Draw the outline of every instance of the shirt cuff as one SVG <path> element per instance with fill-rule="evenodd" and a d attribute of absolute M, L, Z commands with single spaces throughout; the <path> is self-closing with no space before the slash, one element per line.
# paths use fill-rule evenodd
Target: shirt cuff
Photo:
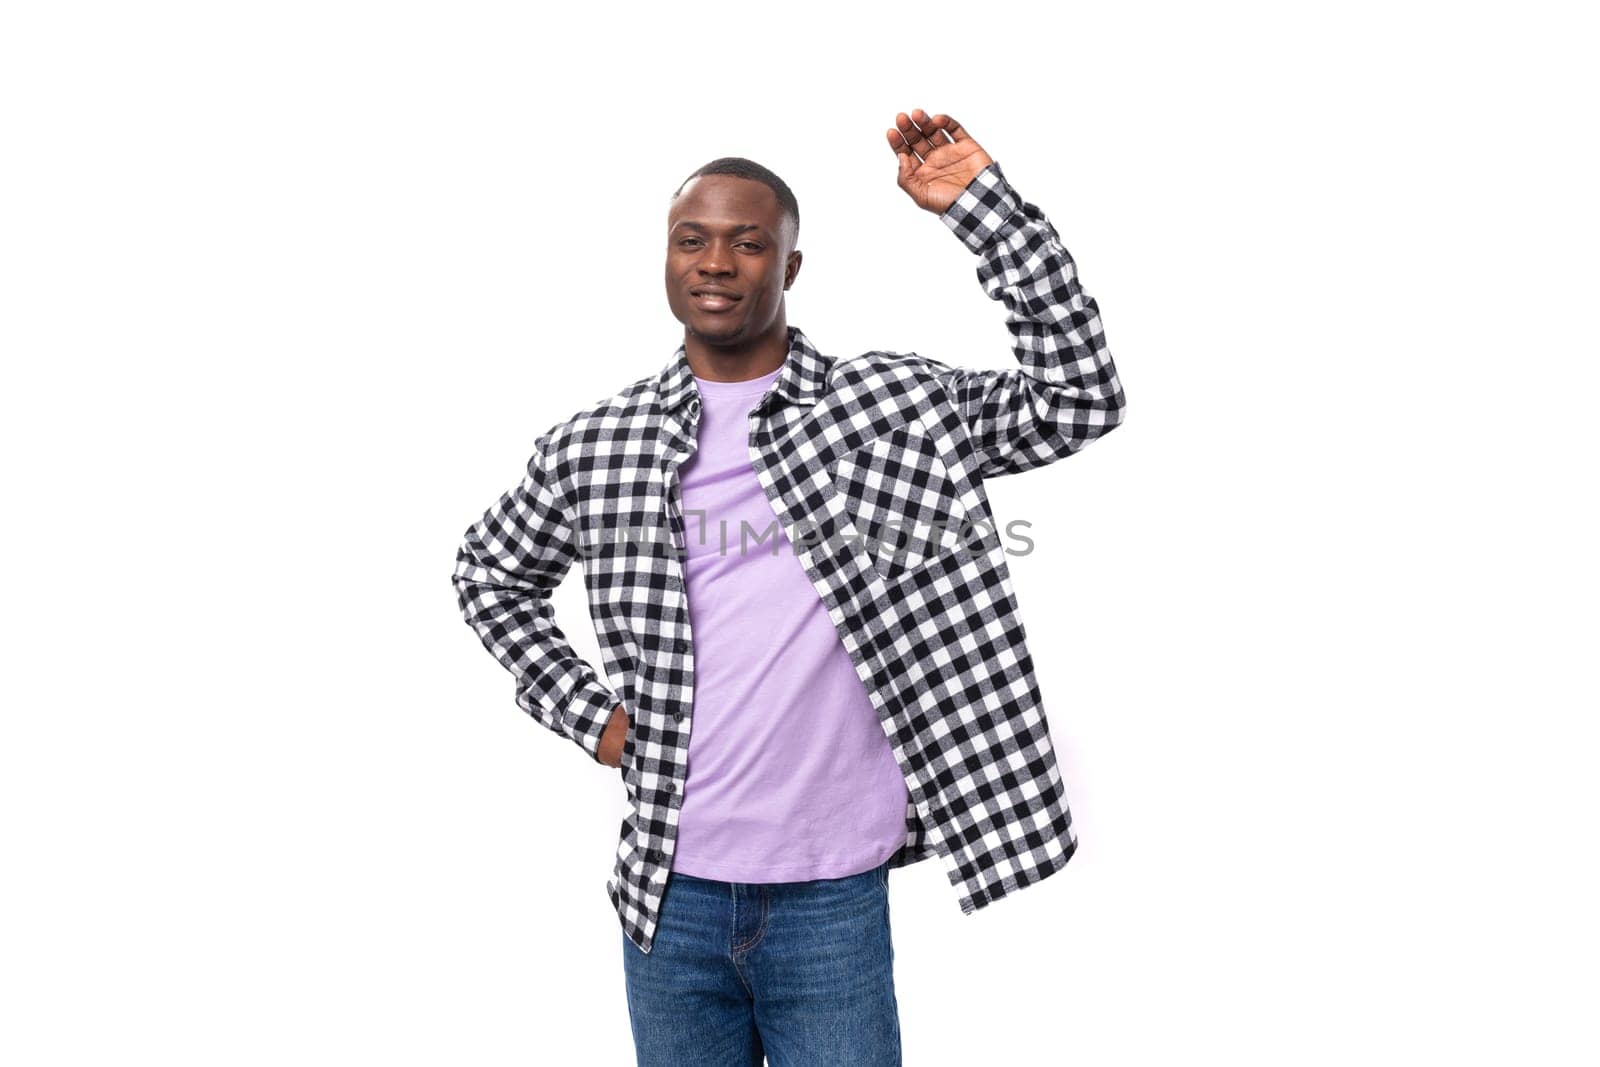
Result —
<path fill-rule="evenodd" d="M 940 217 L 942 222 L 954 232 L 973 253 L 978 253 L 1004 229 L 1007 222 L 1020 208 L 1023 201 L 1005 178 L 998 162 L 992 161 L 975 176 L 955 201 Z"/>
<path fill-rule="evenodd" d="M 602 737 L 611 715 L 622 702 L 608 689 L 595 680 L 576 688 L 562 707 L 562 723 L 564 732 L 582 748 L 594 762 L 600 763 L 599 750 Z"/>

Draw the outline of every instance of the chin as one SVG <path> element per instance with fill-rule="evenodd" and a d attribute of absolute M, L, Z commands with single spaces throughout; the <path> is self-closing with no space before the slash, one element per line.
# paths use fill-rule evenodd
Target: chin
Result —
<path fill-rule="evenodd" d="M 689 320 L 689 328 L 701 336 L 710 339 L 729 339 L 736 338 L 744 332 L 745 324 L 743 320 L 730 320 L 726 318 L 713 316 L 708 319 L 697 318 Z"/>

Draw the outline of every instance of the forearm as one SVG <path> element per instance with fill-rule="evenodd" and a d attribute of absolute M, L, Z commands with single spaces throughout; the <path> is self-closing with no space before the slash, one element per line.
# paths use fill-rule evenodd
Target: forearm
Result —
<path fill-rule="evenodd" d="M 1037 206 L 1022 200 L 995 163 L 988 165 L 940 218 L 979 259 L 975 274 L 987 296 L 1004 304 L 1015 357 L 1021 370 L 997 373 L 948 367 L 941 377 L 974 434 L 974 442 L 988 474 L 1011 473 L 1062 458 L 1114 428 L 1122 419 L 1126 401 L 1105 337 L 1097 302 L 1081 288 L 1076 265 L 1050 221 Z"/>
<path fill-rule="evenodd" d="M 527 476 L 519 486 L 505 494 L 466 532 L 457 553 L 453 577 L 460 612 L 484 645 L 515 678 L 517 704 L 544 726 L 578 743 L 595 761 L 608 718 L 619 702 L 595 669 L 578 655 L 555 620 L 551 596 L 576 557 L 575 543 L 559 495 L 544 461 L 542 440 L 528 464 Z"/>

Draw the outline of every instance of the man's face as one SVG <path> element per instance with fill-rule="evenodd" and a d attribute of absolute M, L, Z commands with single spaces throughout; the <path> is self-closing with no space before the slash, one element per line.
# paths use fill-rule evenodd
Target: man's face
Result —
<path fill-rule="evenodd" d="M 783 294 L 798 272 L 801 255 L 787 247 L 792 240 L 774 191 L 761 182 L 729 175 L 703 175 L 689 182 L 669 210 L 665 283 L 670 310 L 690 333 L 713 345 L 735 345 L 765 336 L 783 309 Z"/>

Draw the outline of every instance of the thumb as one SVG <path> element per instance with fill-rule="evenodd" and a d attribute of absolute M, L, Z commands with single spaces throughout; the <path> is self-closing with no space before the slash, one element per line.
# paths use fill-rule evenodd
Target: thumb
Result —
<path fill-rule="evenodd" d="M 898 153 L 898 173 L 897 180 L 902 187 L 906 186 L 910 178 L 917 168 L 919 162 L 911 151 L 907 150 Z"/>

